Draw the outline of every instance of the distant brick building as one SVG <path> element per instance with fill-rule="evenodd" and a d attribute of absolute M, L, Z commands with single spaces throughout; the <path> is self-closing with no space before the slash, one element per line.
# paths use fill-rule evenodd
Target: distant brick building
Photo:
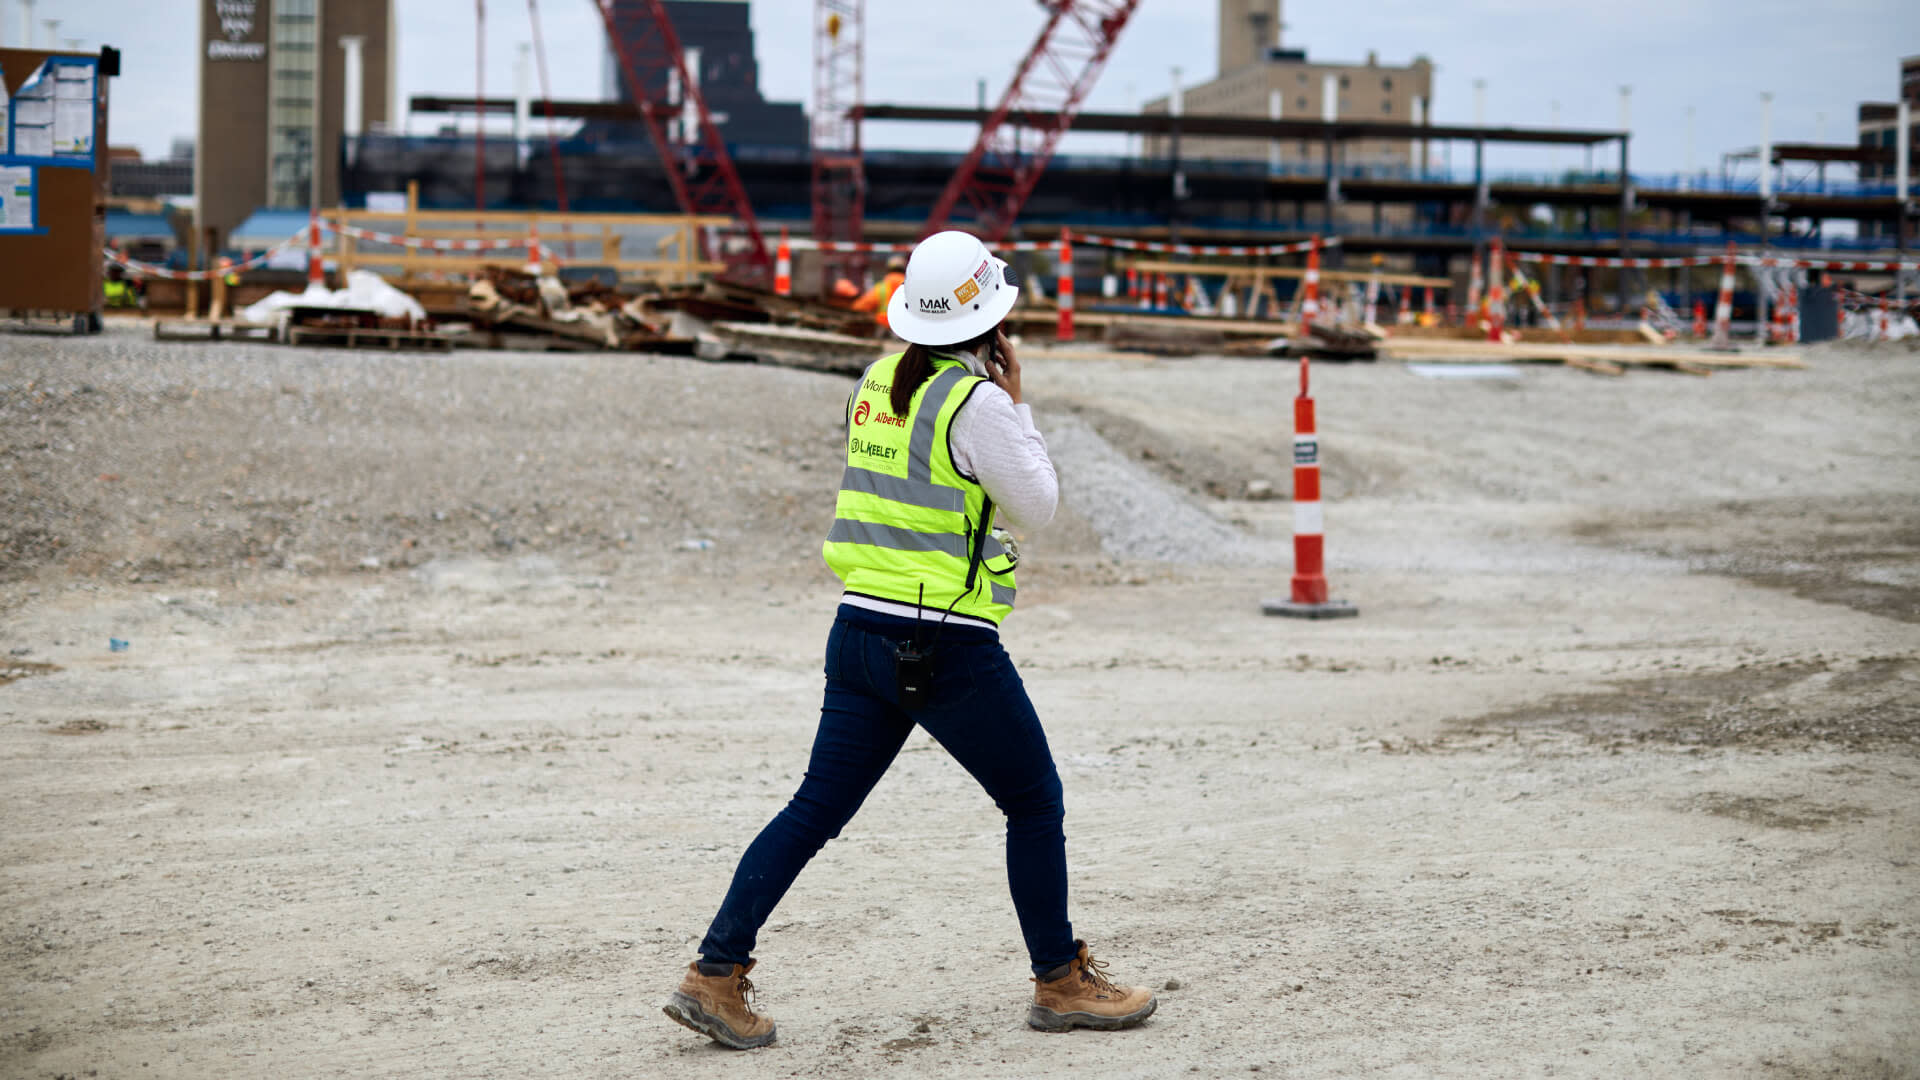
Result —
<path fill-rule="evenodd" d="M 1897 135 L 1897 102 L 1862 102 L 1858 107 L 1858 145 L 1864 148 L 1883 148 L 1890 151 L 1895 148 Z M 1909 107 L 1909 148 L 1920 147 L 1920 56 L 1902 58 L 1900 97 Z M 1896 167 L 1890 162 L 1883 164 L 1864 164 L 1859 168 L 1862 181 L 1893 181 Z M 1920 179 L 1910 168 L 1910 182 Z"/>
<path fill-rule="evenodd" d="M 1335 116 L 1342 121 L 1406 123 L 1428 123 L 1431 112 L 1433 63 L 1422 55 L 1406 66 L 1381 65 L 1372 52 L 1363 64 L 1310 62 L 1305 51 L 1281 46 L 1283 0 L 1219 0 L 1218 72 L 1214 80 L 1183 89 L 1183 112 L 1267 118 L 1273 93 L 1279 93 L 1283 118 L 1317 120 L 1324 117 L 1326 76 L 1335 78 Z M 1349 141 L 1339 152 L 1345 165 L 1415 165 L 1417 146 L 1411 139 Z M 1181 158 L 1268 160 L 1269 145 L 1257 140 L 1182 137 Z M 1324 150 L 1318 143 L 1282 143 L 1283 162 L 1318 162 Z M 1169 151 L 1163 138 L 1146 139 L 1147 156 L 1163 156 Z M 1165 114 L 1169 99 L 1162 97 L 1144 103 L 1145 113 Z"/>

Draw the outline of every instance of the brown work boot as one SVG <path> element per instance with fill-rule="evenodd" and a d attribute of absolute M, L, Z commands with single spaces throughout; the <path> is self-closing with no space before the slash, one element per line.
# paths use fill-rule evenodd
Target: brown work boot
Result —
<path fill-rule="evenodd" d="M 1157 1000 L 1147 988 L 1116 985 L 1106 976 L 1104 963 L 1091 958 L 1085 941 L 1076 941 L 1079 955 L 1046 978 L 1034 977 L 1036 986 L 1028 1017 L 1029 1025 L 1042 1031 L 1061 1032 L 1077 1026 L 1114 1031 L 1140 1024 L 1156 1010 Z"/>
<path fill-rule="evenodd" d="M 729 974 L 715 976 L 703 975 L 697 962 L 689 965 L 688 974 L 662 1011 L 673 1020 L 729 1048 L 741 1050 L 763 1047 L 774 1041 L 777 1030 L 773 1021 L 755 1014 L 747 1003 L 747 997 L 754 989 L 747 975 L 755 964 L 733 965 Z"/>

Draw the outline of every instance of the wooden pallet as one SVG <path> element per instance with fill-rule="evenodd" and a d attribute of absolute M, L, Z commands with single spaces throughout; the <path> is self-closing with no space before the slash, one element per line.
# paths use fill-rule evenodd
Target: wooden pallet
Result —
<path fill-rule="evenodd" d="M 411 349 L 434 351 L 452 351 L 453 343 L 451 336 L 435 331 L 349 327 L 296 326 L 287 328 L 287 342 L 293 345 L 327 345 L 351 348 L 385 348 L 390 350 Z"/>
<path fill-rule="evenodd" d="M 156 319 L 153 324 L 153 333 L 155 341 L 246 341 L 273 342 L 278 340 L 278 327 L 271 324 L 264 325 L 234 320 L 203 320 L 199 319 L 169 320 Z"/>

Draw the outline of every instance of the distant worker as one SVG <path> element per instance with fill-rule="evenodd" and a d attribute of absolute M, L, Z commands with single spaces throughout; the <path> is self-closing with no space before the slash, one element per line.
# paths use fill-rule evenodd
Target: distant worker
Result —
<path fill-rule="evenodd" d="M 904 273 L 907 264 L 904 258 L 896 255 L 889 258 L 885 277 L 854 302 L 851 308 L 856 311 L 874 313 L 876 325 L 883 331 L 890 331 L 889 310 L 891 298 L 904 281 Z"/>
<path fill-rule="evenodd" d="M 983 786 L 1005 816 L 1007 879 L 1035 985 L 1026 1022 L 1043 1031 L 1128 1028 L 1143 1022 L 1157 1007 L 1151 990 L 1114 984 L 1069 922 L 1062 786 L 1041 723 L 997 631 L 1014 606 L 1017 548 L 995 519 L 1034 529 L 1053 518 L 1058 494 L 1056 472 L 1021 394 L 1021 368 L 1001 325 L 1021 292 L 1005 264 L 969 233 L 946 230 L 917 246 L 889 300 L 890 327 L 910 344 L 869 366 L 846 405 L 844 474 L 823 556 L 845 587 L 826 645 L 824 701 L 809 763 L 795 795 L 747 848 L 694 960 L 664 1010 L 670 1018 L 732 1049 L 753 1049 L 773 1042 L 776 1024 L 747 1005 L 756 936 L 809 860 L 847 825 L 918 724 Z M 926 968 L 902 940 L 897 947 L 901 972 Z M 892 860 L 895 874 L 912 876 L 913 856 L 904 852 Z M 869 984 L 887 983 L 894 973 L 874 973 Z"/>
<path fill-rule="evenodd" d="M 132 282 L 126 280 L 124 270 L 118 265 L 109 265 L 106 270 L 103 288 L 105 306 L 109 308 L 138 308 L 139 298 Z"/>

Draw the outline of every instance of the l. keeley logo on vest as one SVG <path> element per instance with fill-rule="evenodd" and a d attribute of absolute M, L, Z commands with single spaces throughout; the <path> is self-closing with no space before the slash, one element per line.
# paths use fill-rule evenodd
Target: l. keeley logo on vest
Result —
<path fill-rule="evenodd" d="M 253 34 L 259 0 L 214 0 L 213 7 L 224 40 L 209 40 L 207 44 L 207 57 L 211 60 L 263 60 L 266 54 L 266 42 L 244 40 Z"/>

